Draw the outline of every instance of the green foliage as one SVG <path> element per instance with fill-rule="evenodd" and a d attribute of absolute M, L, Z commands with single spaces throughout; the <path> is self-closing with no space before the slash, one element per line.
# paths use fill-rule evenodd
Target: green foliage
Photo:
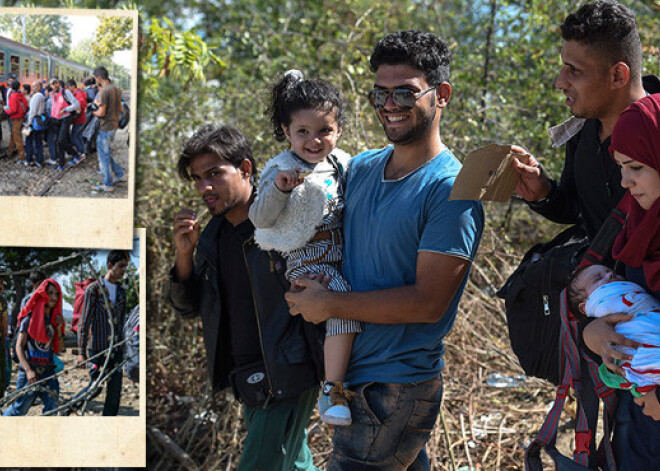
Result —
<path fill-rule="evenodd" d="M 95 60 L 110 56 L 116 51 L 128 49 L 132 48 L 133 18 L 121 16 L 103 16 L 96 31 L 94 40 L 91 47 L 91 51 L 92 55 Z"/>
<path fill-rule="evenodd" d="M 349 109 L 349 122 L 338 145 L 352 153 L 387 144 L 376 117 L 365 96 L 374 80 L 367 61 L 375 42 L 389 31 L 414 28 L 434 32 L 447 40 L 454 57 L 452 64 L 452 96 L 440 127 L 444 142 L 462 159 L 469 151 L 489 143 L 519 144 L 533 152 L 556 177 L 563 166 L 563 149 L 550 149 L 546 129 L 570 116 L 561 92 L 554 88 L 554 79 L 560 68 L 558 26 L 575 5 L 555 0 L 477 0 L 473 2 L 424 0 L 343 0 L 331 3 L 319 0 L 255 0 L 204 2 L 163 1 L 139 6 L 152 15 L 167 15 L 169 11 L 185 11 L 185 17 L 149 21 L 141 53 L 143 95 L 140 104 L 141 129 L 138 155 L 150 164 L 139 166 L 137 224 L 150 227 L 150 270 L 158 281 L 152 290 L 153 312 L 166 313 L 162 295 L 172 257 L 171 234 L 172 214 L 181 207 L 200 204 L 189 183 L 180 181 L 174 171 L 178 150 L 186 136 L 202 123 L 215 120 L 236 125 L 252 139 L 254 152 L 260 165 L 283 149 L 273 138 L 265 115 L 270 85 L 287 69 L 298 68 L 309 77 L 320 76 L 339 86 Z M 639 28 L 645 48 L 646 73 L 658 73 L 660 32 L 657 21 L 658 4 L 639 0 L 629 4 L 637 11 Z M 193 23 L 193 27 L 185 32 L 181 25 Z"/>
<path fill-rule="evenodd" d="M 72 47 L 67 58 L 68 59 L 75 62 L 86 66 L 92 68 L 96 66 L 96 62 L 91 52 L 92 48 L 93 40 L 90 38 L 81 41 L 76 45 Z"/>
<path fill-rule="evenodd" d="M 155 90 L 159 85 L 158 79 L 169 78 L 183 80 L 205 81 L 205 69 L 210 66 L 221 67 L 225 65 L 216 55 L 199 35 L 192 32 L 182 32 L 176 31 L 171 21 L 163 17 L 162 21 L 156 20 L 150 23 L 140 55 L 144 84 L 148 90 Z"/>
<path fill-rule="evenodd" d="M 67 57 L 71 43 L 70 25 L 64 16 L 58 15 L 0 14 L 0 28 L 10 31 L 13 40 L 24 43 L 35 48 L 42 49 L 56 55 L 63 57 Z"/>

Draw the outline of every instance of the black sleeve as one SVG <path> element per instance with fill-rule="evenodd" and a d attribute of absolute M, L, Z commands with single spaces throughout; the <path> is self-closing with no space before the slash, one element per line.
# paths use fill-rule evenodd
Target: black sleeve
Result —
<path fill-rule="evenodd" d="M 177 313 L 185 317 L 194 317 L 198 315 L 199 301 L 199 294 L 198 290 L 199 284 L 196 279 L 196 270 L 194 269 L 192 275 L 186 280 L 178 280 L 176 276 L 176 267 L 172 267 L 169 274 L 168 299 L 171 305 Z"/>
<path fill-rule="evenodd" d="M 580 215 L 574 173 L 574 164 L 576 149 L 581 133 L 579 133 L 566 144 L 565 159 L 565 163 L 559 183 L 552 181 L 553 188 L 548 196 L 540 202 L 534 202 L 528 203 L 531 209 L 548 219 L 554 222 L 564 224 L 578 224 Z"/>

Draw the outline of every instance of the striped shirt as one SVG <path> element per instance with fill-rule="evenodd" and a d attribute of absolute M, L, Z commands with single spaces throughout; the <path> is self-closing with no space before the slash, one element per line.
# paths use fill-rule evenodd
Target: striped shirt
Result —
<path fill-rule="evenodd" d="M 126 291 L 123 286 L 117 283 L 116 303 L 111 302 L 107 288 L 97 281 L 87 287 L 84 297 L 84 305 L 81 317 L 81 327 L 78 333 L 78 348 L 83 349 L 88 348 L 93 351 L 98 352 L 108 348 L 111 338 L 111 321 L 114 328 L 115 343 L 123 340 L 123 327 L 127 312 L 127 306 Z M 110 320 L 105 307 L 104 297 L 100 290 L 104 292 L 112 311 Z"/>

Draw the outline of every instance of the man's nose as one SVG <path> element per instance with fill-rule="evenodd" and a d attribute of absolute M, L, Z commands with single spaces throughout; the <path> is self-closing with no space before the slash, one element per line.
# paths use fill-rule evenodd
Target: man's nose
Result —
<path fill-rule="evenodd" d="M 206 191 L 211 189 L 211 185 L 209 181 L 205 178 L 201 178 L 195 182 L 195 186 L 197 191 L 201 193 L 203 193 Z"/>
<path fill-rule="evenodd" d="M 567 85 L 565 77 L 565 68 L 562 68 L 556 78 L 555 83 L 555 87 L 559 89 L 563 89 L 567 88 Z"/>

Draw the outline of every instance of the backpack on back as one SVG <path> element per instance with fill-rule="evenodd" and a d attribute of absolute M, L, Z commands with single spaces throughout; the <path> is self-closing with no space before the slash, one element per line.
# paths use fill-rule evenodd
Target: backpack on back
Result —
<path fill-rule="evenodd" d="M 611 247 L 624 222 L 624 214 L 614 208 L 591 243 L 584 232 L 579 226 L 572 226 L 555 237 L 552 241 L 535 245 L 525 255 L 519 266 L 496 294 L 504 299 L 510 340 L 512 348 L 526 374 L 547 380 L 558 386 L 564 370 L 561 347 L 559 342 L 561 325 L 560 294 L 566 286 L 569 276 L 579 266 L 594 264 L 612 265 L 611 255 Z"/>
<path fill-rule="evenodd" d="M 92 278 L 85 279 L 87 280 L 79 281 L 74 283 L 75 289 L 75 295 L 73 309 L 73 316 L 71 326 L 71 330 L 77 334 L 78 334 L 78 327 L 82 313 L 84 305 L 84 295 L 87 287 L 96 280 Z"/>
<path fill-rule="evenodd" d="M 121 110 L 119 115 L 118 126 L 120 129 L 124 129 L 128 124 L 130 120 L 130 110 L 128 106 L 125 102 L 122 101 L 122 105 Z"/>
<path fill-rule="evenodd" d="M 535 245 L 526 253 L 518 267 L 496 294 L 505 301 L 507 323 L 511 345 L 523 369 L 527 375 L 545 379 L 556 385 L 559 384 L 561 374 L 558 355 L 561 320 L 559 314 L 560 293 L 565 288 L 567 278 L 578 265 L 589 244 L 586 234 L 579 226 L 572 226 L 559 234 L 551 241 Z"/>

